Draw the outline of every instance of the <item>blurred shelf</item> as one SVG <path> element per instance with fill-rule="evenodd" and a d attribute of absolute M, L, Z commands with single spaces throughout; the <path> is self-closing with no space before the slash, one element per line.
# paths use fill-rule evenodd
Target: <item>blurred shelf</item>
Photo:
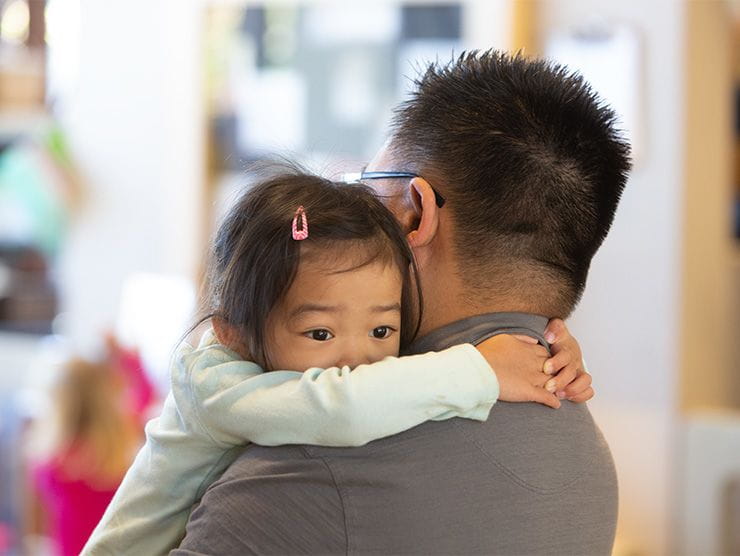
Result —
<path fill-rule="evenodd" d="M 52 333 L 52 321 L 42 319 L 40 320 L 11 321 L 5 320 L 0 320 L 0 333 L 22 334 L 40 336 L 48 335 Z"/>

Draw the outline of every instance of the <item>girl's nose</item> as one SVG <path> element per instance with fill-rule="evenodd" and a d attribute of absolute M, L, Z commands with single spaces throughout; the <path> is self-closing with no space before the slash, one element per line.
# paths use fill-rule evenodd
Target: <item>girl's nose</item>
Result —
<path fill-rule="evenodd" d="M 346 357 L 348 358 L 343 358 L 337 366 L 340 367 L 344 367 L 346 366 L 352 369 L 362 364 L 369 363 L 369 358 L 361 358 L 353 357 L 355 358 Z"/>
<path fill-rule="evenodd" d="M 347 366 L 353 369 L 354 368 L 360 365 L 369 363 L 371 359 L 368 353 L 362 347 L 362 346 L 355 343 L 348 343 L 344 348 L 340 361 L 337 366 L 342 367 Z"/>

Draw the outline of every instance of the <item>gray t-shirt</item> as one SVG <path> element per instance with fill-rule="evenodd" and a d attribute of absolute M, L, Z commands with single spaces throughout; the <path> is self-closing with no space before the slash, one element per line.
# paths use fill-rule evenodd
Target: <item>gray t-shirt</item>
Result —
<path fill-rule="evenodd" d="M 617 517 L 617 480 L 609 448 L 585 405 L 566 402 L 557 411 L 538 404 L 498 402 L 485 423 L 456 419 L 440 422 L 428 422 L 403 433 L 356 448 L 331 448 L 311 446 L 249 447 L 206 493 L 192 514 L 181 548 L 171 554 L 411 554 L 594 555 L 611 553 Z M 543 317 L 514 313 L 493 313 L 459 321 L 435 331 L 414 343 L 409 352 L 416 353 L 442 349 L 461 342 L 476 343 L 498 333 L 526 333 L 546 345 L 542 335 L 547 321 Z"/>

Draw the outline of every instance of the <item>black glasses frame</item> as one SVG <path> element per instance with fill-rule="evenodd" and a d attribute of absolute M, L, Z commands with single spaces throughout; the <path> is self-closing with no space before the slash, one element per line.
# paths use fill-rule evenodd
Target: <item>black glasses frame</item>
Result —
<path fill-rule="evenodd" d="M 352 178 L 352 181 L 358 181 L 378 179 L 409 178 L 422 177 L 415 173 L 394 171 L 373 171 L 367 172 L 363 171 L 357 174 L 351 174 Z M 441 208 L 445 205 L 446 199 L 433 187 L 432 187 L 435 197 L 435 201 L 438 207 Z"/>

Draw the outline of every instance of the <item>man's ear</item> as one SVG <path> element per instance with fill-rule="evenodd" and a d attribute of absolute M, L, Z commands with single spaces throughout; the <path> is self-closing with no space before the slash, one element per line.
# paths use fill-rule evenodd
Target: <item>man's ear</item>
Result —
<path fill-rule="evenodd" d="M 414 177 L 409 184 L 409 193 L 413 201 L 417 214 L 417 224 L 416 229 L 412 229 L 407 235 L 409 245 L 413 248 L 423 247 L 429 244 L 435 238 L 439 224 L 439 208 L 436 203 L 434 191 L 427 181 L 420 177 Z"/>
<path fill-rule="evenodd" d="M 219 343 L 238 353 L 244 360 L 249 359 L 247 350 L 241 335 L 236 327 L 232 325 L 222 318 L 216 316 L 211 319 L 215 334 Z"/>

